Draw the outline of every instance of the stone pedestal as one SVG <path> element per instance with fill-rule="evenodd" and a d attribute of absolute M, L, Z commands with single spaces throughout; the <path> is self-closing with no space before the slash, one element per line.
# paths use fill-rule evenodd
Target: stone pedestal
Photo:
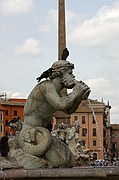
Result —
<path fill-rule="evenodd" d="M 87 167 L 85 168 L 67 168 L 59 169 L 61 168 L 51 169 L 47 169 L 31 170 L 13 169 L 8 170 L 4 170 L 0 171 L 0 179 L 13 180 L 18 180 L 16 179 L 23 180 L 31 179 L 33 180 L 37 179 L 44 180 L 66 180 L 88 180 L 101 180 L 105 179 L 112 180 L 118 180 L 119 178 L 119 167 L 99 167 L 101 168 L 95 167 Z"/>

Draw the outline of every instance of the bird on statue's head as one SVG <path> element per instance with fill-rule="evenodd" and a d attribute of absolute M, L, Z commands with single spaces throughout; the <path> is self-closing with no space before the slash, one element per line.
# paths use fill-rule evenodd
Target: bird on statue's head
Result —
<path fill-rule="evenodd" d="M 50 68 L 49 69 L 45 71 L 37 78 L 35 79 L 39 82 L 38 83 L 42 80 L 40 79 L 46 78 L 46 79 L 50 77 L 52 74 L 53 70 L 54 69 Z M 64 48 L 63 52 L 62 53 L 62 60 L 66 60 L 69 55 L 69 52 L 67 48 Z"/>
<path fill-rule="evenodd" d="M 36 78 L 36 79 L 39 83 L 41 79 L 46 78 L 46 79 L 49 78 L 52 74 L 52 68 L 49 68 L 49 69 L 43 72 L 40 76 L 41 77 Z"/>

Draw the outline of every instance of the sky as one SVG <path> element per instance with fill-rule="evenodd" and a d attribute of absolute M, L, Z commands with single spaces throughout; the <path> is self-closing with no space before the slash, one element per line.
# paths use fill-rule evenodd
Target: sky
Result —
<path fill-rule="evenodd" d="M 44 71 L 50 67 L 54 62 L 58 60 L 58 0 L 0 0 L 0 93 L 6 92 L 9 98 L 26 98 L 37 83 L 36 78 Z M 91 88 L 91 92 L 89 98 L 96 99 L 105 103 L 109 102 L 111 106 L 111 123 L 119 123 L 119 49 L 119 0 L 65 0 L 66 16 L 66 33 L 67 47 L 71 53 L 67 59 L 75 65 L 74 74 L 77 80 L 82 80 Z"/>

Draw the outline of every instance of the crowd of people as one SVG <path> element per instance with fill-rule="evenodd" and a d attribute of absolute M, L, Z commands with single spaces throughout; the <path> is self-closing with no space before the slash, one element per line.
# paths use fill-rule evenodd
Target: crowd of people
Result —
<path fill-rule="evenodd" d="M 91 162 L 91 166 L 119 166 L 119 160 L 94 160 L 96 161 L 92 160 Z"/>

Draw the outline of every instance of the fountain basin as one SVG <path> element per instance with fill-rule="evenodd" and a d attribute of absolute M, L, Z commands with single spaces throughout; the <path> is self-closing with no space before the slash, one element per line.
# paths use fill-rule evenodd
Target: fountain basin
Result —
<path fill-rule="evenodd" d="M 110 179 L 117 180 L 119 179 L 119 167 L 83 167 L 79 168 L 79 167 L 77 168 L 54 168 L 48 169 L 30 170 L 17 169 L 1 170 L 0 173 L 0 179 L 4 179 L 15 180 L 19 179 L 20 180 L 33 179 L 31 180 L 38 179 L 43 180 L 47 179 L 51 180 L 54 179 L 62 180 L 66 179 L 75 180 L 93 179 L 95 180 L 104 179 L 112 180 Z"/>

